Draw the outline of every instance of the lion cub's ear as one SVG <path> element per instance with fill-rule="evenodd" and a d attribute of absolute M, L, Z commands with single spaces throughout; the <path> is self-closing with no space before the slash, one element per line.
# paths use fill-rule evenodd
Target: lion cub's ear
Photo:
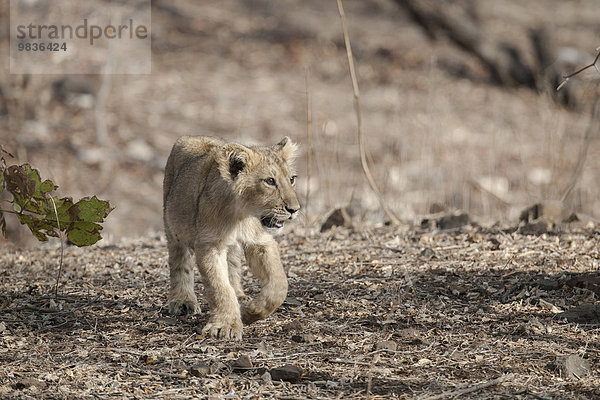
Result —
<path fill-rule="evenodd" d="M 223 147 L 218 159 L 219 169 L 222 176 L 229 181 L 234 181 L 241 171 L 245 169 L 248 165 L 250 160 L 252 150 L 242 145 L 231 143 L 224 146 Z"/>
<path fill-rule="evenodd" d="M 295 159 L 298 150 L 298 146 L 294 143 L 293 143 L 289 137 L 285 136 L 275 147 L 280 153 L 285 162 L 291 162 Z"/>

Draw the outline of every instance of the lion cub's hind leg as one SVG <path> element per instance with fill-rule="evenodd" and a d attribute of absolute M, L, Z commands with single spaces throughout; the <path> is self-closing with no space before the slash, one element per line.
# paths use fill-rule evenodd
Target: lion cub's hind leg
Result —
<path fill-rule="evenodd" d="M 168 248 L 169 256 L 168 260 L 170 271 L 170 285 L 168 305 L 169 313 L 173 315 L 181 315 L 192 314 L 200 312 L 196 296 L 194 292 L 194 271 L 195 265 L 192 251 L 174 239 L 168 240 Z"/>

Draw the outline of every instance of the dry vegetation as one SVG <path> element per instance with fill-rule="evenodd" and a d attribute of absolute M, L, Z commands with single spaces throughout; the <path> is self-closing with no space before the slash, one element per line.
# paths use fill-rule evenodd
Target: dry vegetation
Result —
<path fill-rule="evenodd" d="M 383 214 L 363 178 L 358 155 L 352 90 L 336 1 L 306 0 L 154 1 L 152 19 L 153 55 L 152 76 L 75 76 L 9 75 L 5 68 L 0 79 L 0 143 L 60 185 L 62 193 L 78 197 L 95 193 L 117 207 L 107 220 L 105 241 L 89 249 L 67 248 L 60 298 L 52 297 L 59 256 L 56 242 L 22 251 L 26 240 L 10 225 L 12 244 L 0 242 L 0 398 L 118 399 L 123 398 L 402 398 L 577 399 L 600 398 L 598 315 L 581 324 L 556 316 L 562 310 L 596 302 L 600 291 L 598 238 L 600 147 L 591 139 L 581 179 L 569 198 L 568 208 L 592 217 L 584 222 L 521 233 L 516 228 L 520 210 L 539 201 L 560 199 L 576 166 L 600 75 L 593 67 L 568 83 L 580 105 L 568 110 L 554 103 L 546 91 L 495 86 L 483 65 L 445 40 L 431 41 L 392 0 L 345 0 L 344 6 L 357 67 L 368 158 L 388 205 L 408 224 L 382 228 Z M 289 269 L 290 293 L 286 303 L 265 321 L 245 328 L 242 343 L 223 343 L 200 335 L 208 315 L 172 319 L 164 310 L 168 277 L 165 246 L 161 222 L 163 166 L 173 141 L 182 134 L 208 134 L 248 143 L 273 142 L 288 134 L 303 146 L 299 176 L 306 171 L 306 68 L 310 70 L 313 131 L 312 179 L 300 183 L 300 199 L 310 184 L 308 217 L 280 239 L 283 257 Z M 522 39 L 532 27 L 546 26 L 559 57 L 555 63 L 567 73 L 594 60 L 600 12 L 595 0 L 556 2 L 457 0 L 487 32 L 519 46 L 527 58 L 535 56 Z M 477 224 L 444 231 L 418 221 L 432 211 L 464 209 Z M 330 209 L 350 203 L 357 228 L 315 232 Z M 567 377 L 557 364 L 567 355 L 578 355 L 589 363 L 589 376 Z M 287 365 L 303 368 L 303 376 L 292 382 L 275 380 L 273 368 Z M 95 120 L 98 102 L 103 102 L 107 138 L 99 138 Z M 109 93 L 101 100 L 98 93 L 103 82 Z M 0 2 L 0 15 L 5 18 L 9 9 Z M 256 281 L 249 279 L 250 292 L 257 290 Z M 3 39 L 0 54 L 8 53 Z"/>
<path fill-rule="evenodd" d="M 112 76 L 108 83 L 100 76 L 29 76 L 2 74 L 1 124 L 0 141 L 22 161 L 30 161 L 74 198 L 93 193 L 118 205 L 107 224 L 107 235 L 130 237 L 160 230 L 162 168 L 174 139 L 183 134 L 209 134 L 249 143 L 269 143 L 289 135 L 301 144 L 300 176 L 305 176 L 306 136 L 306 68 L 310 68 L 314 151 L 309 215 L 313 221 L 334 207 L 356 200 L 370 214 L 379 208 L 365 181 L 359 165 L 352 90 L 336 1 L 243 1 L 195 2 L 181 0 L 170 2 L 155 1 L 152 16 L 153 45 L 152 76 Z M 345 1 L 349 32 L 357 65 L 365 134 L 374 176 L 394 212 L 406 221 L 427 213 L 434 202 L 465 210 L 482 222 L 515 221 L 521 209 L 543 199 L 559 199 L 567 186 L 588 121 L 599 74 L 593 68 L 569 82 L 581 108 L 569 111 L 555 104 L 547 95 L 525 88 L 507 89 L 493 84 L 486 71 L 477 60 L 446 40 L 430 41 L 393 0 Z M 596 22 L 600 16 L 595 0 L 581 0 L 547 5 L 523 0 L 514 0 L 495 3 L 461 1 L 487 33 L 517 45 L 526 57 L 535 57 L 526 40 L 530 27 L 546 26 L 559 57 L 556 65 L 567 73 L 592 61 L 598 44 Z M 569 201 L 577 210 L 598 217 L 600 191 L 595 178 L 600 166 L 599 147 L 592 141 L 581 181 Z M 104 80 L 109 87 L 103 102 L 107 140 L 99 140 L 95 120 L 99 89 Z M 304 193 L 306 180 L 298 186 Z"/>
<path fill-rule="evenodd" d="M 65 276 L 59 301 L 49 298 L 55 280 L 57 251 L 47 248 L 1 255 L 0 263 L 8 267 L 0 276 L 0 398 L 76 398 L 80 399 L 169 398 L 370 398 L 450 398 L 464 390 L 474 390 L 460 398 L 519 399 L 583 399 L 600 397 L 598 373 L 600 331 L 597 325 L 569 323 L 554 314 L 576 305 L 595 301 L 600 291 L 597 273 L 600 257 L 597 232 L 585 229 L 529 237 L 506 230 L 469 227 L 449 233 L 401 227 L 359 230 L 336 229 L 314 237 L 296 233 L 281 238 L 283 256 L 289 269 L 290 293 L 284 305 L 265 321 L 245 327 L 243 342 L 223 342 L 204 337 L 199 333 L 208 316 L 204 313 L 190 318 L 172 318 L 164 313 L 168 277 L 164 239 L 154 238 L 87 249 L 68 248 L 65 260 Z M 589 361 L 593 375 L 569 379 L 553 366 L 559 357 L 576 354 Z M 287 364 L 302 368 L 305 374 L 295 382 L 279 382 L 264 373 Z M 249 357 L 252 366 L 238 367 L 245 355 Z M 249 282 L 250 293 L 258 289 L 254 280 Z M 498 383 L 480 389 L 477 384 Z"/>

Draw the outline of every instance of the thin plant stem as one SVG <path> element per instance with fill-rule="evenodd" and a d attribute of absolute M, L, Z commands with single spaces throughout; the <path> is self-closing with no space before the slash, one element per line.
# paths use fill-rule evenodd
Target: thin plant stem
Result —
<path fill-rule="evenodd" d="M 308 225 L 310 222 L 309 208 L 310 194 L 310 185 L 312 161 L 312 136 L 313 132 L 312 111 L 312 101 L 310 87 L 310 70 L 307 66 L 305 75 L 306 89 L 307 113 L 307 145 L 308 149 L 307 154 L 307 162 L 306 169 L 307 173 L 306 180 L 306 187 L 305 210 L 305 217 Z"/>
<path fill-rule="evenodd" d="M 55 289 L 55 296 L 57 302 L 58 300 L 58 290 L 60 279 L 62 273 L 64 253 L 64 241 L 62 236 L 60 223 L 55 202 L 52 196 L 50 195 L 51 202 L 52 201 L 58 227 L 60 243 L 60 257 L 59 268 L 56 280 Z"/>
<path fill-rule="evenodd" d="M 598 115 L 600 111 L 600 94 L 597 94 L 593 105 L 591 118 L 590 119 L 589 125 L 585 133 L 579 153 L 577 164 L 571 176 L 570 181 L 561 198 L 561 202 L 565 203 L 571 194 L 582 174 L 588 151 L 593 134 L 598 130 Z"/>
<path fill-rule="evenodd" d="M 337 3 L 342 26 L 343 33 L 352 83 L 355 103 L 355 111 L 358 128 L 358 133 L 359 149 L 361 164 L 364 174 L 371 189 L 375 194 L 379 202 L 381 207 L 390 220 L 392 224 L 397 225 L 401 222 L 399 220 L 389 208 L 386 203 L 371 173 L 368 165 L 366 156 L 364 135 L 362 125 L 362 121 L 360 97 L 359 87 L 355 70 L 353 55 L 346 23 L 345 14 L 343 8 L 342 0 L 337 0 Z"/>

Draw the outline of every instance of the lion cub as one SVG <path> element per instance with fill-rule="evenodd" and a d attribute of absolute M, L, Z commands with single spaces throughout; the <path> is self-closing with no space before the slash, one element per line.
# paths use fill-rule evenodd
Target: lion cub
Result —
<path fill-rule="evenodd" d="M 210 137 L 185 137 L 178 138 L 172 149 L 166 165 L 164 181 L 164 222 L 169 251 L 170 285 L 168 305 L 171 314 L 182 315 L 199 311 L 194 288 L 194 256 L 205 286 L 211 315 L 203 331 L 214 337 L 242 339 L 242 322 L 246 324 L 265 318 L 284 302 L 289 285 L 281 262 L 277 244 L 271 235 L 281 231 L 285 221 L 295 219 L 300 207 L 295 191 L 296 176 L 291 168 L 297 146 L 287 137 L 274 146 L 245 146 Z M 242 252 L 251 270 L 261 283 L 261 292 L 253 299 L 246 302 L 241 283 L 241 266 Z M 244 301 L 241 309 L 237 299 Z"/>

